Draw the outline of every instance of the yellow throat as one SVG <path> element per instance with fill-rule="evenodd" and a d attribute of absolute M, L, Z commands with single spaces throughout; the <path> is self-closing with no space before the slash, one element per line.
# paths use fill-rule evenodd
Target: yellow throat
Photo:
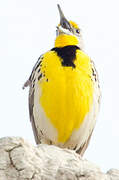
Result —
<path fill-rule="evenodd" d="M 52 50 L 44 54 L 42 63 L 41 72 L 43 75 L 45 72 L 45 77 L 38 82 L 41 90 L 41 94 L 39 102 L 45 113 L 48 120 L 57 131 L 57 142 L 65 143 L 71 136 L 73 131 L 81 129 L 80 127 L 91 108 L 93 103 L 93 83 L 91 79 L 92 70 L 90 62 L 90 58 L 83 52 L 79 49 L 76 49 L 75 54 L 75 58 L 73 61 L 75 67 L 69 66 L 62 66 L 63 59 L 59 56 L 55 50 Z M 55 43 L 55 48 L 59 48 L 69 46 L 76 46 L 79 44 L 78 39 L 74 36 L 67 35 L 65 34 L 61 34 L 56 38 Z"/>
<path fill-rule="evenodd" d="M 61 34 L 56 38 L 55 43 L 55 47 L 62 47 L 70 45 L 74 45 L 78 46 L 79 44 L 78 38 L 77 37 L 72 35 L 73 36 L 65 34 Z"/>

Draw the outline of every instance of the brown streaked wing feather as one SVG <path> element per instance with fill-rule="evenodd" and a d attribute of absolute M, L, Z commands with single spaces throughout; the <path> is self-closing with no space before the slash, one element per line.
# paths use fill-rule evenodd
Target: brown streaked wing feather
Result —
<path fill-rule="evenodd" d="M 34 89 L 32 88 L 32 84 L 31 77 L 33 73 L 33 70 L 29 78 L 24 84 L 22 88 L 24 89 L 29 86 L 30 87 L 29 94 L 29 113 L 30 119 L 32 126 L 33 131 L 36 143 L 39 144 L 40 142 L 40 138 L 38 136 L 37 129 L 35 125 L 34 117 L 33 113 L 34 99 Z"/>
<path fill-rule="evenodd" d="M 35 124 L 33 112 L 34 102 L 34 90 L 31 86 L 30 88 L 29 93 L 29 113 L 30 119 L 32 126 L 33 131 L 36 143 L 39 144 L 40 144 L 40 136 L 39 138 L 37 128 Z"/>
<path fill-rule="evenodd" d="M 36 143 L 38 144 L 42 143 L 41 142 L 40 132 L 39 134 L 35 123 L 33 112 L 34 104 L 34 79 L 35 73 L 41 62 L 43 58 L 43 55 L 41 55 L 38 59 L 35 65 L 32 70 L 31 74 L 29 78 L 25 83 L 23 87 L 23 89 L 28 86 L 30 87 L 29 92 L 29 113 L 30 119 L 32 126 L 33 131 Z"/>
<path fill-rule="evenodd" d="M 97 92 L 98 90 L 97 97 L 97 101 L 99 106 L 98 107 L 99 109 L 100 105 L 100 99 L 101 95 L 99 83 L 98 74 L 96 70 L 94 62 L 91 60 L 92 72 L 93 81 L 98 88 L 96 89 L 98 89 Z M 76 152 L 82 156 L 83 156 L 83 155 L 85 152 L 89 144 L 93 131 L 94 130 L 92 130 L 87 140 L 86 142 L 85 140 L 85 142 Z"/>
<path fill-rule="evenodd" d="M 99 80 L 98 73 L 95 67 L 95 65 L 93 61 L 91 60 L 92 69 L 92 73 L 93 81 L 97 87 L 98 91 L 97 89 L 97 99 L 99 107 L 98 110 L 98 112 L 100 108 L 101 94 L 100 85 Z"/>
<path fill-rule="evenodd" d="M 41 143 L 41 138 L 38 132 L 35 122 L 33 113 L 34 101 L 34 77 L 35 73 L 41 62 L 43 58 L 43 55 L 41 55 L 38 59 L 34 67 L 33 68 L 32 72 L 29 78 L 28 82 L 30 82 L 29 84 L 30 88 L 29 93 L 29 113 L 30 119 L 32 126 L 33 131 L 36 143 L 39 144 Z"/>

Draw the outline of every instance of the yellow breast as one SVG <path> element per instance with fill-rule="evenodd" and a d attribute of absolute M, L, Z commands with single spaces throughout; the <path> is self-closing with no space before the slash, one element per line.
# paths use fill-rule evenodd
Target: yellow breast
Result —
<path fill-rule="evenodd" d="M 71 135 L 73 131 L 74 130 L 80 128 L 81 125 L 86 115 L 90 110 L 93 100 L 93 83 L 91 79 L 91 75 L 92 71 L 90 63 L 90 58 L 80 50 L 76 50 L 76 58 L 74 62 L 76 66 L 75 68 L 62 66 L 61 62 L 62 60 L 57 56 L 56 52 L 52 51 L 50 51 L 45 54 L 44 53 L 44 58 L 42 62 L 41 73 L 46 75 L 43 79 L 38 82 L 41 90 L 42 94 L 39 100 L 39 102 L 42 107 L 43 108 L 47 118 L 49 119 L 52 125 L 56 128 L 58 133 L 57 142 L 62 142 L 62 143 L 66 142 Z"/>

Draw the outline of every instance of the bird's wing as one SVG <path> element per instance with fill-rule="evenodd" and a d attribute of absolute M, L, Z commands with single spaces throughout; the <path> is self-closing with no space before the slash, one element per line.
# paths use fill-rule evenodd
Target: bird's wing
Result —
<path fill-rule="evenodd" d="M 41 140 L 39 135 L 37 134 L 39 134 L 36 127 L 33 113 L 34 103 L 34 86 L 35 80 L 34 82 L 35 72 L 39 66 L 42 60 L 43 56 L 41 55 L 33 68 L 32 72 L 29 78 L 25 83 L 23 87 L 23 89 L 28 86 L 30 87 L 29 92 L 29 113 L 30 119 L 32 126 L 33 131 L 36 143 L 39 144 Z"/>
<path fill-rule="evenodd" d="M 94 83 L 95 91 L 94 93 L 96 93 L 97 109 L 97 114 L 100 108 L 100 104 L 101 94 L 99 83 L 98 74 L 96 70 L 94 62 L 91 60 L 92 75 L 91 78 Z M 76 152 L 82 156 L 83 156 L 83 155 L 85 152 L 90 142 L 91 137 L 94 129 L 94 126 L 90 133 L 88 137 L 88 138 L 84 143 Z"/>
<path fill-rule="evenodd" d="M 34 90 L 31 86 L 29 92 L 29 113 L 30 119 L 32 126 L 33 131 L 36 143 L 39 144 L 40 142 L 40 137 L 38 135 L 37 129 L 35 123 L 33 112 L 34 102 Z"/>
<path fill-rule="evenodd" d="M 92 74 L 92 79 L 94 83 L 94 88 L 95 86 L 97 98 L 98 106 L 99 107 L 98 110 L 100 109 L 100 105 L 101 95 L 100 86 L 98 74 L 97 70 L 96 70 L 94 62 L 91 60 Z"/>

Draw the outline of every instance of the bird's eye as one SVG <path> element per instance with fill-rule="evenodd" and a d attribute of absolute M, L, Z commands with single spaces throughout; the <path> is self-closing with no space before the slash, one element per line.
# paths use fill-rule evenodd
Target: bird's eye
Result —
<path fill-rule="evenodd" d="M 76 29 L 76 33 L 78 33 L 79 35 L 80 31 L 79 29 L 78 29 Z"/>

